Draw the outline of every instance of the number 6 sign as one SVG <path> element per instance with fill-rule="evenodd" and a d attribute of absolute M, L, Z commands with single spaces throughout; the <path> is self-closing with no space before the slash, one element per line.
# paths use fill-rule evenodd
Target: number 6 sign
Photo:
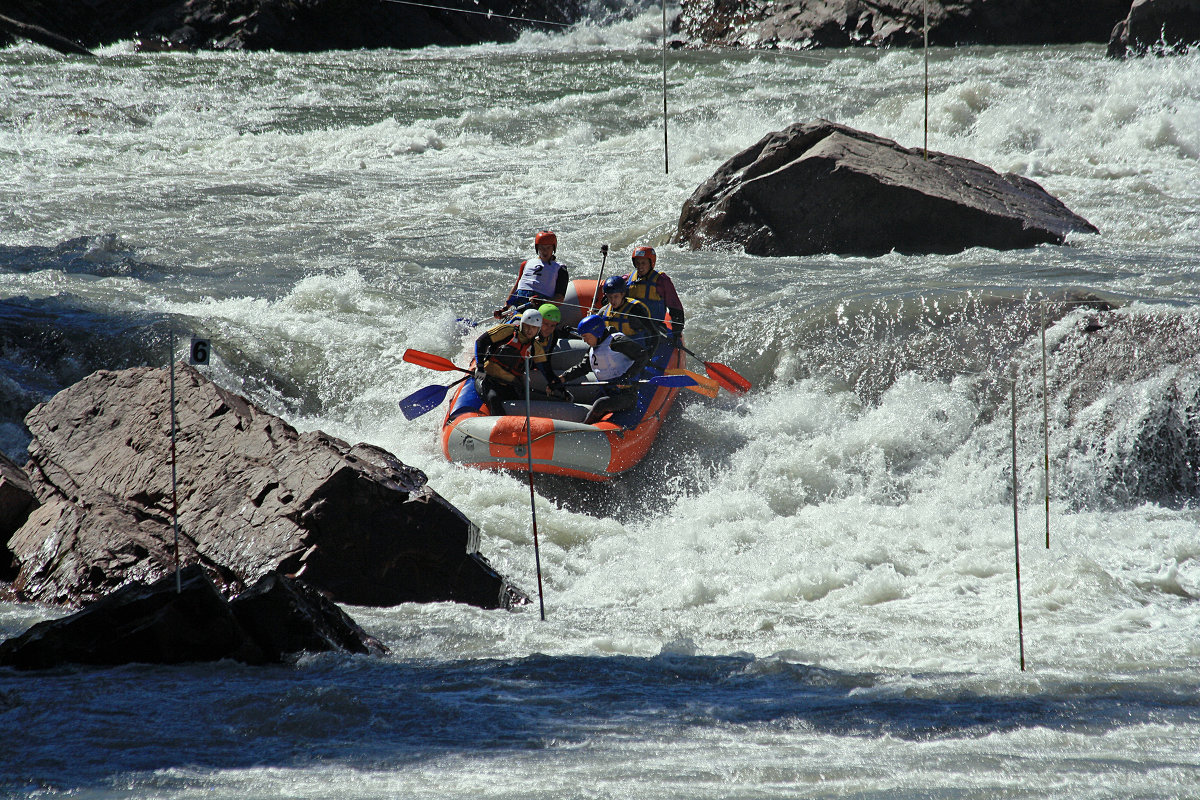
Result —
<path fill-rule="evenodd" d="M 193 365 L 208 365 L 211 349 L 210 339 L 206 339 L 193 337 L 191 343 L 189 363 Z"/>

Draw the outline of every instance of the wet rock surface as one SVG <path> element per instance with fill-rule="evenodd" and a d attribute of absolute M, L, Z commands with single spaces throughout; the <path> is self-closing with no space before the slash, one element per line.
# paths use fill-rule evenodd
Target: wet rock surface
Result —
<path fill-rule="evenodd" d="M 1013 174 L 1001 174 L 976 162 L 946 154 L 903 147 L 888 139 L 819 119 L 774 132 L 727 161 L 684 204 L 674 240 L 698 248 L 740 246 L 750 255 L 799 256 L 826 253 L 875 255 L 895 251 L 911 254 L 952 253 L 976 246 L 1004 249 L 1026 248 L 1045 243 L 1062 244 L 1070 233 L 1094 233 L 1098 230 L 1032 181 Z"/>
<path fill-rule="evenodd" d="M 38 506 L 8 540 L 16 571 L 12 586 L 18 600 L 75 606 L 94 600 L 131 581 L 153 582 L 174 570 L 176 551 L 173 509 L 178 504 L 178 559 L 183 565 L 198 563 L 226 594 L 237 593 L 273 571 L 297 576 L 338 603 L 389 605 L 405 602 L 458 601 L 496 609 L 526 599 L 478 553 L 479 529 L 427 485 L 424 473 L 367 444 L 352 445 L 318 431 L 301 434 L 287 423 L 212 383 L 192 368 L 180 366 L 176 378 L 176 488 L 173 493 L 169 370 L 148 368 L 97 372 L 33 409 L 25 420 L 33 436 L 26 471 Z"/>

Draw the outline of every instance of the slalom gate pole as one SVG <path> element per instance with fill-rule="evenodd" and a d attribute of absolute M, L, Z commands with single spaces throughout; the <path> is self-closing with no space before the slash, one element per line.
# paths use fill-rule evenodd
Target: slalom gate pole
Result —
<path fill-rule="evenodd" d="M 924 0 L 923 9 L 924 89 L 924 160 L 928 160 L 929 105 L 929 66 L 928 43 L 928 0 Z"/>
<path fill-rule="evenodd" d="M 1018 519 L 1018 506 L 1017 449 L 1017 436 L 1016 423 L 1017 419 L 1016 386 L 1017 371 L 1015 361 L 1012 366 L 1011 384 L 1012 408 L 1011 424 L 1012 438 L 1012 479 L 1013 501 L 1014 555 L 1015 565 L 1017 608 L 1019 642 L 1020 652 L 1020 667 L 1022 672 L 1026 670 L 1023 634 L 1023 621 L 1020 572 Z"/>
<path fill-rule="evenodd" d="M 546 621 L 544 598 L 536 513 L 532 451 L 531 412 L 530 363 L 530 357 L 527 353 L 525 357 L 526 430 L 526 440 L 527 458 L 533 540 L 535 553 L 535 561 L 538 583 L 538 591 L 541 621 Z"/>
<path fill-rule="evenodd" d="M 1045 548 L 1050 549 L 1050 491 L 1048 413 L 1047 345 L 1046 340 L 1046 301 L 1043 300 L 1041 312 L 1042 379 L 1043 409 L 1044 458 L 1045 510 Z"/>
<path fill-rule="evenodd" d="M 607 256 L 609 251 L 609 244 L 602 244 L 601 248 L 602 262 L 596 284 L 596 289 L 593 294 L 591 302 L 587 310 L 587 315 L 592 314 L 596 307 L 596 300 L 601 291 L 602 286 L 601 283 L 605 269 Z"/>
<path fill-rule="evenodd" d="M 663 125 L 664 147 L 664 162 L 665 174 L 669 174 L 668 122 L 668 111 L 667 107 L 668 95 L 667 68 L 667 19 L 666 0 L 662 0 L 662 36 L 663 92 Z"/>
<path fill-rule="evenodd" d="M 179 548 L 179 535 L 177 489 L 176 442 L 175 376 L 175 355 L 174 351 L 175 333 L 172 329 L 169 334 L 170 390 L 170 415 L 172 510 L 174 539 L 174 560 L 177 594 L 181 594 L 181 586 Z"/>

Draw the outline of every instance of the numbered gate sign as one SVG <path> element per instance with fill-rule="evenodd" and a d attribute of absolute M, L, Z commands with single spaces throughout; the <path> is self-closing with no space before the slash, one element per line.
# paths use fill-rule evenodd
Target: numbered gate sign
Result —
<path fill-rule="evenodd" d="M 191 341 L 190 356 L 189 363 L 193 365 L 205 365 L 209 363 L 211 347 L 210 340 L 208 339 L 193 337 Z"/>

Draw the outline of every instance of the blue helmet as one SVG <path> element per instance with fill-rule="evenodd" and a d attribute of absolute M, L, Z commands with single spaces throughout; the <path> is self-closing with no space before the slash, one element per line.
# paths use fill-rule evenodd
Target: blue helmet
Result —
<path fill-rule="evenodd" d="M 606 295 L 616 292 L 627 293 L 628 287 L 626 280 L 623 276 L 611 276 L 603 282 L 603 292 Z"/>
<path fill-rule="evenodd" d="M 589 334 L 601 339 L 606 331 L 605 318 L 603 315 L 593 314 L 582 319 L 578 325 L 577 330 L 580 335 Z"/>

